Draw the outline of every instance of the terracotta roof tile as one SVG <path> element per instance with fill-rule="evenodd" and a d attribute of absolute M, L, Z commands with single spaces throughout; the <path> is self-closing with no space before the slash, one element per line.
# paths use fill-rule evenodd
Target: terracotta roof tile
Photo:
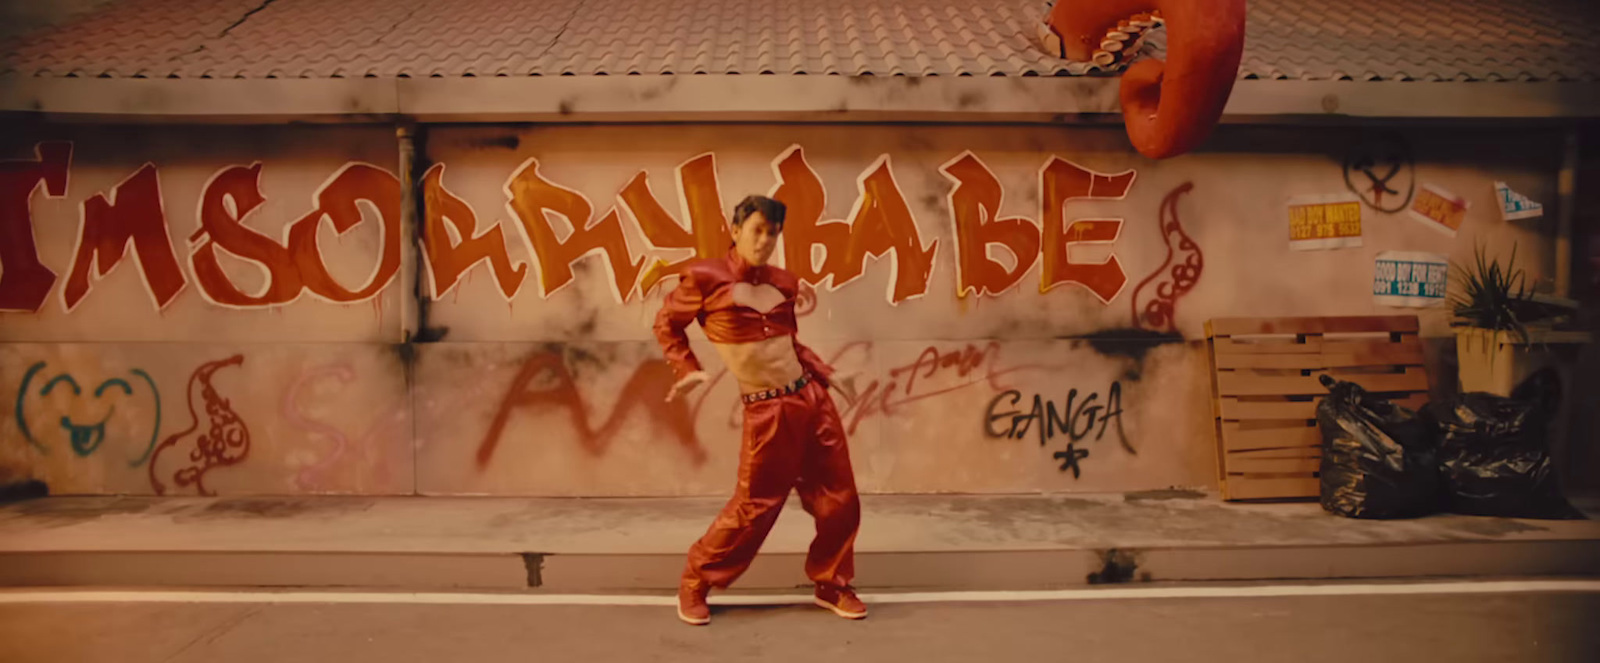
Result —
<path fill-rule="evenodd" d="M 32 76 L 265 77 L 693 74 L 1054 75 L 1086 71 L 1043 52 L 1034 40 L 1051 0 L 818 0 L 804 4 L 766 0 L 681 0 L 677 2 L 550 0 L 536 3 L 497 0 L 123 0 L 61 25 L 22 36 L 0 53 L 0 72 Z M 1384 0 L 1250 0 L 1246 48 L 1240 74 L 1243 78 L 1329 80 L 1600 80 L 1600 14 L 1591 0 L 1410 0 L 1401 4 Z M 1158 54 L 1165 46 L 1159 30 L 1146 46 Z"/>

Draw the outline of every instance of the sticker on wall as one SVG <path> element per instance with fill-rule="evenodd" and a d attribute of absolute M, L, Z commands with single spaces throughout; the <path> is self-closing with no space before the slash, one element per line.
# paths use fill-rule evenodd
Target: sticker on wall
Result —
<path fill-rule="evenodd" d="M 1434 185 L 1424 184 L 1416 195 L 1415 200 L 1409 211 L 1410 216 L 1425 225 L 1451 237 L 1455 237 L 1464 220 L 1466 212 L 1470 206 L 1466 200 Z"/>
<path fill-rule="evenodd" d="M 1443 255 L 1421 252 L 1388 251 L 1381 253 L 1376 257 L 1373 290 L 1376 303 L 1381 306 L 1419 308 L 1440 306 L 1444 303 L 1448 276 L 1448 258 Z"/>
<path fill-rule="evenodd" d="M 1361 199 L 1353 194 L 1333 194 L 1292 197 L 1288 202 L 1289 236 L 1291 249 L 1302 250 L 1331 249 L 1361 246 Z"/>
<path fill-rule="evenodd" d="M 1496 181 L 1494 185 L 1497 198 L 1500 202 L 1501 216 L 1503 221 L 1519 220 L 1538 217 L 1543 215 L 1543 208 L 1541 204 L 1533 201 L 1529 198 L 1512 190 L 1507 183 Z"/>

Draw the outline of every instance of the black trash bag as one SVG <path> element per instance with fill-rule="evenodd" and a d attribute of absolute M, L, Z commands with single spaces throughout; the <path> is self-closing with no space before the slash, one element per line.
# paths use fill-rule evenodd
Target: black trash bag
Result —
<path fill-rule="evenodd" d="M 1353 518 L 1378 519 L 1420 517 L 1440 510 L 1441 485 L 1431 428 L 1414 411 L 1369 394 L 1360 385 L 1323 375 L 1321 381 L 1331 392 L 1317 407 L 1317 422 L 1323 438 L 1320 473 L 1321 503 L 1326 511 Z"/>
<path fill-rule="evenodd" d="M 1571 506 L 1562 493 L 1548 449 L 1547 436 L 1548 422 L 1558 410 L 1561 399 L 1559 378 L 1553 368 L 1532 375 L 1514 390 L 1510 399 L 1487 393 L 1469 393 L 1447 402 L 1430 403 L 1423 413 L 1437 429 L 1441 468 L 1446 490 L 1446 508 L 1455 513 L 1490 516 L 1542 519 L 1582 519 L 1583 514 Z"/>

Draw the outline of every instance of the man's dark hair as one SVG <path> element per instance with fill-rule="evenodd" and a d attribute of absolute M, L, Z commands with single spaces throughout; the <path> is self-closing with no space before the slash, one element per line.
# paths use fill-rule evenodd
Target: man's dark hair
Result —
<path fill-rule="evenodd" d="M 780 233 L 785 222 L 786 206 L 781 202 L 765 196 L 757 195 L 749 195 L 739 202 L 735 208 L 731 223 L 736 227 L 741 226 L 744 221 L 757 212 L 761 213 L 764 218 L 775 227 Z"/>

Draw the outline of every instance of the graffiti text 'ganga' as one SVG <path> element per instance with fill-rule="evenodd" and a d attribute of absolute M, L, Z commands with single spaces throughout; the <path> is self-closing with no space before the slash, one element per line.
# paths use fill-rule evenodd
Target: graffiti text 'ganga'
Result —
<path fill-rule="evenodd" d="M 1070 389 L 1062 406 L 1058 409 L 1057 402 L 1038 394 L 1033 395 L 1031 408 L 1026 411 L 1014 409 L 1022 400 L 1022 394 L 1014 389 L 1001 392 L 990 401 L 985 414 L 984 431 L 991 438 L 1025 439 L 1031 430 L 1035 432 L 1042 447 L 1062 434 L 1068 438 L 1067 450 L 1054 453 L 1055 458 L 1062 461 L 1061 470 L 1071 470 L 1076 478 L 1080 471 L 1078 461 L 1089 456 L 1089 451 L 1075 446 L 1094 432 L 1093 441 L 1100 441 L 1114 422 L 1122 447 L 1133 455 L 1137 453 L 1128 442 L 1122 427 L 1122 391 L 1120 383 L 1113 380 L 1102 403 L 1098 392 L 1090 393 L 1081 399 L 1079 389 Z"/>

